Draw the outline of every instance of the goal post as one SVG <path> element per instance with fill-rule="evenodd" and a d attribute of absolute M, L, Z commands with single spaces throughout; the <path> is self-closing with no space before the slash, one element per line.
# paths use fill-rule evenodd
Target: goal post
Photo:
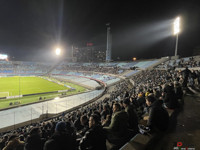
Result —
<path fill-rule="evenodd" d="M 9 96 L 9 92 L 0 92 L 0 97 L 8 97 Z"/>

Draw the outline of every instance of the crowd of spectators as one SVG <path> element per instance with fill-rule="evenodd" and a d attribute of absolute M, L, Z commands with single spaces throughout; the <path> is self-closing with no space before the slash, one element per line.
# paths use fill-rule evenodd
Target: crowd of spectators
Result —
<path fill-rule="evenodd" d="M 91 63 L 88 65 L 87 66 L 80 63 L 77 63 L 72 65 L 67 64 L 63 64 L 57 67 L 56 70 L 59 71 L 73 71 L 80 72 L 78 71 L 95 72 L 105 73 L 114 74 L 119 74 L 124 72 L 126 70 L 124 69 L 123 69 L 117 66 L 101 66 L 97 63 Z"/>
<path fill-rule="evenodd" d="M 40 72 L 41 73 L 45 73 L 51 68 L 51 64 L 43 63 L 26 62 L 14 61 L 0 61 L 0 69 L 1 73 L 7 73 L 12 72 L 14 74 L 20 74 L 20 73 L 24 74 L 28 73 L 32 73 L 32 74 Z"/>
<path fill-rule="evenodd" d="M 166 131 L 168 127 L 169 117 L 166 109 L 174 109 L 178 108 L 183 96 L 183 87 L 199 85 L 200 81 L 200 76 L 199 71 L 190 71 L 187 67 L 184 71 L 166 70 L 160 70 L 144 71 L 131 79 L 135 83 L 133 84 L 127 79 L 118 83 L 108 91 L 109 96 L 103 100 L 95 102 L 72 112 L 65 114 L 49 120 L 36 123 L 23 127 L 17 129 L 8 133 L 3 133 L 1 136 L 0 149 L 5 150 L 15 149 L 20 150 L 55 150 L 67 148 L 68 149 L 79 149 L 84 150 L 88 149 L 93 150 L 106 150 L 106 141 L 112 145 L 114 149 L 118 149 L 132 137 L 139 132 L 138 126 L 141 122 L 141 120 L 145 122 L 145 128 L 148 129 L 150 134 L 153 134 Z"/>
<path fill-rule="evenodd" d="M 174 60 L 170 60 L 166 62 L 161 64 L 162 65 L 157 66 L 160 68 L 167 68 L 165 69 L 172 68 L 184 68 L 188 67 L 189 68 L 200 67 L 200 60 L 194 58 L 194 57 L 190 57 L 186 59 L 182 58 Z"/>

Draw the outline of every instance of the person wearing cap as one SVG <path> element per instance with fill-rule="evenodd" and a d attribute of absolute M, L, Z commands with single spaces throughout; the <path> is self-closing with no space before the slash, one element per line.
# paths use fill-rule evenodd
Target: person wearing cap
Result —
<path fill-rule="evenodd" d="M 80 149 L 83 150 L 89 150 L 87 149 L 94 150 L 106 150 L 106 137 L 105 132 L 104 132 L 99 120 L 99 116 L 95 114 L 92 114 L 89 119 L 89 128 L 90 128 L 85 134 L 81 140 L 79 146 L 80 144 Z"/>
<path fill-rule="evenodd" d="M 24 150 L 24 142 L 20 141 L 18 136 L 14 134 L 15 135 L 12 135 L 9 137 L 7 145 L 1 150 L 14 150 L 12 149 L 19 150 Z"/>
<path fill-rule="evenodd" d="M 57 123 L 55 128 L 55 132 L 51 138 L 45 142 L 44 146 L 44 150 L 62 150 L 60 149 L 74 150 L 76 147 L 75 140 L 67 131 L 66 127 L 66 123 L 63 121 Z"/>
<path fill-rule="evenodd" d="M 130 102 L 129 98 L 127 98 L 123 100 L 123 105 L 125 109 L 125 113 L 126 111 L 128 115 L 128 119 L 129 127 L 130 129 L 134 130 L 135 133 L 139 132 L 138 131 L 138 118 L 133 106 L 130 104 Z"/>

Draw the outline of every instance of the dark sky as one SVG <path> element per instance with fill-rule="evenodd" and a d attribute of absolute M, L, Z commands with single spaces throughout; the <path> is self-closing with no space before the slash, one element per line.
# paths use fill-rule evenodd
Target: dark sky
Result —
<path fill-rule="evenodd" d="M 16 60 L 43 61 L 57 59 L 53 55 L 53 50 L 58 46 L 65 50 L 65 56 L 73 44 L 76 45 L 81 43 L 92 42 L 97 46 L 106 45 L 106 23 L 111 22 L 112 42 L 112 58 L 115 59 L 119 56 L 121 60 L 131 60 L 132 57 L 137 57 L 138 59 L 147 58 L 157 58 L 169 55 L 174 55 L 175 43 L 175 37 L 171 34 L 172 23 L 176 16 L 181 16 L 181 32 L 179 36 L 178 54 L 182 56 L 191 56 L 194 48 L 200 46 L 200 6 L 197 1 L 187 0 L 173 0 L 164 1 L 142 0 L 123 0 L 125 1 L 117 0 L 0 0 L 0 52 L 8 54 L 11 58 Z"/>

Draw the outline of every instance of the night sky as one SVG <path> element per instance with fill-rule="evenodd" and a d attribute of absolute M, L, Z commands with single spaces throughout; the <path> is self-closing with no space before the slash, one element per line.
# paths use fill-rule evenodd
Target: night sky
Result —
<path fill-rule="evenodd" d="M 131 60 L 132 57 L 137 57 L 138 59 L 157 58 L 174 55 L 175 43 L 175 36 L 172 35 L 172 23 L 177 16 L 181 16 L 181 32 L 179 36 L 178 55 L 183 56 L 191 56 L 194 49 L 200 46 L 200 6 L 197 1 L 187 0 L 162 1 L 144 0 L 132 0 L 128 1 L 114 0 L 0 0 L 0 52 L 8 54 L 12 60 L 37 61 L 51 61 L 57 58 L 53 54 L 54 49 L 59 46 L 64 50 L 63 56 L 66 56 L 72 45 L 79 45 L 84 43 L 91 42 L 96 46 L 106 46 L 106 23 L 111 22 L 112 42 L 112 59 L 116 60 L 117 56 L 122 60 Z"/>

